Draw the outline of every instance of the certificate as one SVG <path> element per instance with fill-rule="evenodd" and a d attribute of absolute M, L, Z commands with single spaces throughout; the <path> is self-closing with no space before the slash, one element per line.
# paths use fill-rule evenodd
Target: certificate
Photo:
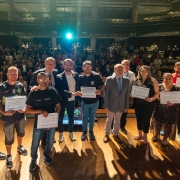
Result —
<path fill-rule="evenodd" d="M 180 77 L 177 77 L 176 82 L 176 86 L 179 87 L 180 87 Z"/>
<path fill-rule="evenodd" d="M 166 104 L 167 102 L 174 103 L 180 103 L 180 91 L 176 91 L 166 92 L 162 91 L 164 92 L 160 92 L 160 103 L 162 104 Z"/>
<path fill-rule="evenodd" d="M 81 88 L 82 96 L 80 97 L 87 98 L 96 98 L 96 93 L 95 95 L 96 87 L 85 87 L 81 86 Z"/>
<path fill-rule="evenodd" d="M 12 110 L 16 111 L 22 109 L 20 110 L 25 110 L 26 108 L 26 102 L 25 104 L 26 100 L 26 96 L 14 96 L 10 97 L 6 97 L 5 100 L 5 111 Z"/>
<path fill-rule="evenodd" d="M 147 88 L 136 86 L 133 85 L 132 87 L 131 94 L 132 96 L 137 98 L 144 99 L 149 96 L 149 90 L 151 89 Z"/>
<path fill-rule="evenodd" d="M 37 125 L 37 129 L 48 128 L 58 127 L 58 113 L 48 113 L 48 116 L 46 118 L 42 115 L 38 115 Z"/>

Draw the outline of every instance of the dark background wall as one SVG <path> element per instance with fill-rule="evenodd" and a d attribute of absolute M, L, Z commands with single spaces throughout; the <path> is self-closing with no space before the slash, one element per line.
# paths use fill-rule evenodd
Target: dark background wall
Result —
<path fill-rule="evenodd" d="M 16 36 L 12 35 L 10 36 L 0 35 L 0 45 L 4 46 L 2 47 L 10 46 L 8 47 L 14 46 L 14 47 L 18 44 L 18 40 L 19 40 Z"/>

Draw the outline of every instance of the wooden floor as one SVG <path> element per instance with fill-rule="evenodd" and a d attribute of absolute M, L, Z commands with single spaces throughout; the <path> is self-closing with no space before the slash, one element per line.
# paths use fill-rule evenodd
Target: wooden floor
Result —
<path fill-rule="evenodd" d="M 28 118 L 26 125 L 26 133 L 23 144 L 28 150 L 29 154 L 25 157 L 18 154 L 16 150 L 17 142 L 14 143 L 12 152 L 14 167 L 10 170 L 5 167 L 5 161 L 0 161 L 0 179 L 3 180 L 77 180 L 107 180 L 111 179 L 116 180 L 132 180 L 136 179 L 144 180 L 149 179 L 176 180 L 180 180 L 180 149 L 177 142 L 170 142 L 169 147 L 162 149 L 159 143 L 151 143 L 152 133 L 148 134 L 149 144 L 143 144 L 134 140 L 133 137 L 136 133 L 136 122 L 135 118 L 129 118 L 127 125 L 128 135 L 126 136 L 121 134 L 119 135 L 123 143 L 118 144 L 111 135 L 111 141 L 105 145 L 103 142 L 105 119 L 99 119 L 99 121 L 95 123 L 94 129 L 97 140 L 93 142 L 87 141 L 83 142 L 80 140 L 81 132 L 75 132 L 78 141 L 71 142 L 66 131 L 64 134 L 66 141 L 60 144 L 58 143 L 54 144 L 52 151 L 53 164 L 49 167 L 44 164 L 41 145 L 39 151 L 38 166 L 34 172 L 29 172 L 30 154 L 30 147 L 32 135 L 33 120 Z M 0 151 L 5 153 L 4 138 L 4 134 L 2 128 L 2 120 L 0 123 L 1 130 L 0 128 Z M 58 134 L 56 131 L 56 140 L 58 140 Z"/>

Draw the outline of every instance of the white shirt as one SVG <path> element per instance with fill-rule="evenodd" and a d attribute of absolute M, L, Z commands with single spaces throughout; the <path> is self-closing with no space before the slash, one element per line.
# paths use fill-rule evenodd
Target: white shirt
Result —
<path fill-rule="evenodd" d="M 69 89 L 69 93 L 70 91 L 71 93 L 75 92 L 76 88 L 76 84 L 75 80 L 72 75 L 68 76 L 66 74 L 66 77 Z M 70 97 L 72 98 L 68 98 L 68 101 L 72 101 L 75 100 L 75 96 Z"/>

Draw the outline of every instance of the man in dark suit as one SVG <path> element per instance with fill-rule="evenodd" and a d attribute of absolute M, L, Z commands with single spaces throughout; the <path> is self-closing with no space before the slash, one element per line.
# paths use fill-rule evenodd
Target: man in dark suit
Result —
<path fill-rule="evenodd" d="M 106 82 L 105 92 L 104 101 L 104 108 L 106 109 L 107 115 L 106 123 L 105 128 L 105 133 L 104 142 L 107 143 L 110 139 L 109 140 L 109 136 L 111 129 L 111 124 L 114 117 L 113 131 L 113 135 L 115 139 L 115 140 L 120 141 L 118 134 L 119 132 L 120 123 L 120 119 L 122 115 L 123 112 L 127 112 L 129 107 L 130 84 L 130 83 L 128 78 L 123 76 L 123 65 L 121 64 L 116 64 L 114 67 L 114 71 L 115 75 L 107 77 Z"/>
<path fill-rule="evenodd" d="M 75 100 L 75 96 L 78 96 L 79 94 L 78 87 L 79 75 L 75 72 L 72 71 L 74 63 L 73 62 L 71 59 L 65 59 L 64 62 L 64 72 L 61 73 L 56 76 L 56 86 L 55 86 L 60 95 L 63 100 L 61 104 L 61 110 L 59 116 L 58 128 L 59 132 L 59 142 L 63 142 L 63 120 L 65 111 L 65 107 L 68 115 L 69 123 L 68 127 L 70 139 L 73 141 L 77 140 L 76 139 L 76 137 L 73 132 L 74 120 L 74 112 Z"/>
<path fill-rule="evenodd" d="M 45 61 L 45 68 L 38 70 L 33 74 L 32 81 L 30 83 L 30 91 L 32 88 L 35 92 L 36 91 L 38 90 L 37 85 L 38 87 L 37 76 L 40 72 L 45 72 L 49 78 L 49 86 L 54 87 L 55 87 L 55 80 L 56 76 L 58 73 L 59 72 L 55 69 L 54 69 L 56 65 L 56 62 L 54 58 L 52 57 L 48 57 Z M 44 133 L 42 139 L 42 144 L 44 148 L 46 145 L 46 133 Z M 54 139 L 54 143 L 56 142 Z"/>

